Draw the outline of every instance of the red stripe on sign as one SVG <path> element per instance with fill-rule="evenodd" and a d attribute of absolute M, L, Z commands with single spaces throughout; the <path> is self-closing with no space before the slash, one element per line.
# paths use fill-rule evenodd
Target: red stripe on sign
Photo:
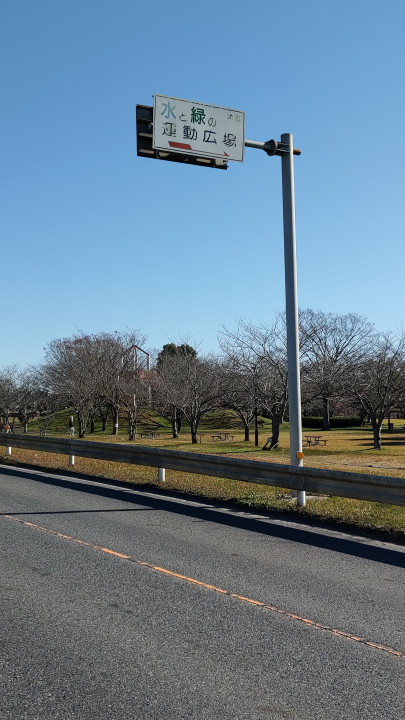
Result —
<path fill-rule="evenodd" d="M 192 150 L 192 147 L 188 144 L 186 144 L 178 142 L 173 141 L 169 141 L 169 146 L 172 147 L 181 149 Z"/>

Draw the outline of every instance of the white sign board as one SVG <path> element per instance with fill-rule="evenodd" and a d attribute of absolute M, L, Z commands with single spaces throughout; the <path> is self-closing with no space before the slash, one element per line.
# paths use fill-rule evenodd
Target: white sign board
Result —
<path fill-rule="evenodd" d="M 244 162 L 245 120 L 245 113 L 241 111 L 154 94 L 153 128 L 153 148 L 158 150 L 169 151 L 199 156 L 240 162 Z"/>

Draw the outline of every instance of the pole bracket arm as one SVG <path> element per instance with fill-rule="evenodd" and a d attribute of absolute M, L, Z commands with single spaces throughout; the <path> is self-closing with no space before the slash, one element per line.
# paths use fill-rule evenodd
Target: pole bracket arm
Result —
<path fill-rule="evenodd" d="M 275 156 L 273 155 L 282 156 L 285 154 L 290 152 L 290 147 L 289 145 L 273 139 L 266 142 L 260 142 L 245 140 L 245 146 L 263 150 L 270 156 Z M 293 155 L 301 155 L 301 150 L 297 148 L 293 148 Z"/>

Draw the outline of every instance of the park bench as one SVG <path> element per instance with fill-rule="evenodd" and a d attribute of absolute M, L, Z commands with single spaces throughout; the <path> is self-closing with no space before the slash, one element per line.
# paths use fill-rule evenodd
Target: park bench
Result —
<path fill-rule="evenodd" d="M 305 444 L 304 446 L 306 447 L 326 445 L 327 441 L 323 439 L 321 435 L 306 435 L 304 440 Z"/>
<path fill-rule="evenodd" d="M 219 432 L 211 436 L 213 441 L 225 441 L 229 440 L 233 441 L 234 437 L 234 435 L 230 435 L 230 433 L 228 432 Z"/>

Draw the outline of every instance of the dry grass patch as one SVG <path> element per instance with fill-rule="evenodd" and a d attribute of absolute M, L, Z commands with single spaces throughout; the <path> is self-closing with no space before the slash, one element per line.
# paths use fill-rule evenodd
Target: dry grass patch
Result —
<path fill-rule="evenodd" d="M 321 498 L 308 502 L 306 508 L 297 508 L 290 498 L 288 490 L 260 485 L 167 470 L 165 488 L 170 491 L 183 492 L 211 500 L 229 501 L 245 507 L 282 511 L 326 521 L 353 525 L 360 529 L 384 532 L 401 541 L 405 541 L 405 507 L 333 497 Z M 371 432 L 367 429 L 333 430 L 327 433 L 320 433 L 327 441 L 327 446 L 306 448 L 304 462 L 307 466 L 393 476 L 404 477 L 405 465 L 405 433 L 385 434 L 384 439 L 386 443 L 381 451 L 373 450 Z M 144 445 L 184 451 L 246 458 L 285 464 L 289 464 L 288 428 L 283 428 L 281 435 L 281 448 L 268 453 L 254 447 L 253 442 L 243 442 L 243 433 L 234 432 L 234 442 L 212 442 L 211 433 L 203 433 L 199 445 L 191 445 L 189 436 L 185 435 L 175 440 L 168 434 L 155 439 L 140 439 L 133 445 Z M 161 487 L 157 480 L 157 469 L 76 457 L 75 472 L 142 485 Z M 5 448 L 0 448 L 0 460 L 5 464 L 27 464 L 69 473 L 67 456 L 13 449 L 11 458 L 5 458 Z M 105 442 L 128 443 L 126 436 L 96 435 L 93 440 Z M 269 433 L 260 433 L 260 446 L 264 445 Z M 303 434 L 314 434 L 313 430 Z"/>

